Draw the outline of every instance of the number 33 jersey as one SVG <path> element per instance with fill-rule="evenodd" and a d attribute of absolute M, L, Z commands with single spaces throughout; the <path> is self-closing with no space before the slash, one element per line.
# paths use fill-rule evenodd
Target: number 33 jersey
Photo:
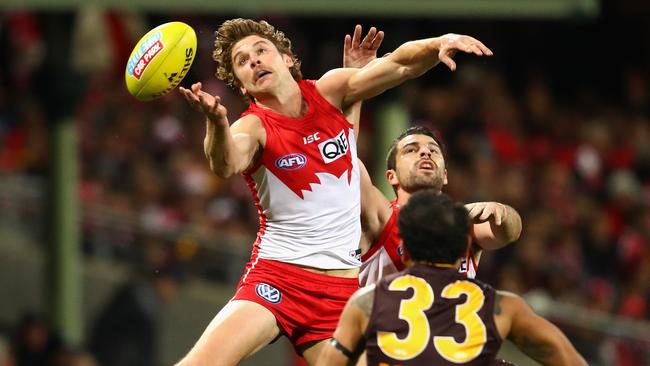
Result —
<path fill-rule="evenodd" d="M 314 81 L 303 80 L 298 82 L 304 100 L 309 107 L 302 118 L 291 118 L 281 115 L 252 103 L 244 114 L 255 114 L 261 121 L 266 133 L 266 143 L 256 165 L 244 173 L 260 216 L 260 227 L 251 258 L 253 266 L 257 257 L 288 263 L 324 269 L 348 269 L 360 266 L 358 247 L 361 233 L 360 218 L 360 194 L 359 171 L 353 125 L 347 121 L 341 112 L 320 95 Z"/>
<path fill-rule="evenodd" d="M 431 365 L 465 365 L 469 366 L 490 365 L 495 358 L 502 341 L 495 324 L 494 315 L 495 289 L 477 280 L 468 278 L 454 269 L 434 267 L 418 264 L 402 272 L 388 276 L 376 285 L 373 306 L 366 332 L 368 366 L 384 365 L 388 366 L 399 365 L 408 366 Z"/>

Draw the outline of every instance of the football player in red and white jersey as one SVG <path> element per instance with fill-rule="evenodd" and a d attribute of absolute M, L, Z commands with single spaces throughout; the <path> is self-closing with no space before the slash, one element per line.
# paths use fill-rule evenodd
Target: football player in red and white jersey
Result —
<path fill-rule="evenodd" d="M 330 71 L 317 80 L 301 80 L 300 63 L 291 50 L 291 41 L 267 22 L 247 19 L 233 19 L 223 23 L 216 33 L 214 57 L 219 77 L 251 100 L 249 108 L 232 126 L 228 121 L 226 107 L 220 104 L 220 98 L 203 91 L 199 82 L 189 89 L 179 88 L 186 100 L 206 117 L 205 152 L 214 173 L 225 178 L 242 173 L 246 179 L 260 216 L 260 228 L 250 261 L 233 298 L 214 318 L 195 345 L 179 364 L 184 365 L 234 365 L 281 335 L 286 335 L 309 364 L 314 364 L 320 350 L 335 329 L 339 315 L 348 298 L 358 287 L 357 275 L 360 262 L 356 254 L 361 234 L 360 213 L 360 176 L 356 148 L 355 127 L 341 112 L 358 101 L 373 97 L 407 80 L 420 76 L 441 62 L 455 71 L 456 65 L 452 58 L 459 51 L 481 56 L 493 54 L 486 46 L 472 37 L 453 34 L 405 43 L 390 54 L 362 68 L 343 68 Z"/>
<path fill-rule="evenodd" d="M 361 241 L 362 255 L 362 264 L 359 279 L 362 286 L 378 282 L 384 276 L 404 269 L 402 258 L 401 244 L 396 223 L 399 207 L 407 202 L 413 192 L 427 188 L 432 188 L 440 191 L 447 182 L 447 173 L 443 146 L 435 134 L 427 127 L 417 126 L 406 130 L 394 141 L 389 150 L 386 175 L 398 198 L 390 202 L 372 183 L 366 169 L 361 163 L 362 221 L 363 232 Z M 475 277 L 482 249 L 498 249 L 518 239 L 521 232 L 521 219 L 517 211 L 507 205 L 496 202 L 478 202 L 465 205 L 473 222 L 471 231 L 472 242 L 458 270 L 465 273 L 471 278 Z"/>
<path fill-rule="evenodd" d="M 360 244 L 362 265 L 359 277 L 361 286 L 378 282 L 383 276 L 405 269 L 402 259 L 401 244 L 396 223 L 399 206 L 405 204 L 412 193 L 422 188 L 435 188 L 439 190 L 448 182 L 443 151 L 440 141 L 432 131 L 425 127 L 415 127 L 406 131 L 393 142 L 387 160 L 387 177 L 394 188 L 397 198 L 391 202 L 374 186 L 364 165 L 360 162 L 361 180 L 362 239 Z M 491 250 L 500 248 L 518 239 L 521 231 L 521 220 L 519 214 L 512 207 L 495 202 L 478 202 L 465 205 L 473 222 L 472 233 L 473 241 L 460 265 L 459 271 L 471 278 L 475 278 L 481 254 L 483 249 Z M 374 27 L 370 29 L 368 35 L 361 41 L 361 26 L 357 26 L 352 36 L 345 36 L 343 67 L 362 67 L 376 60 L 376 51 L 383 39 L 373 37 L 377 33 Z M 413 150 L 421 141 L 423 145 L 432 144 L 432 152 L 440 157 L 438 169 L 433 169 L 434 165 L 425 163 L 429 158 L 416 157 L 413 161 Z M 348 120 L 358 124 L 360 117 L 361 101 L 344 111 Z M 422 169 L 414 169 L 414 164 L 428 165 Z M 410 140 L 400 145 L 402 139 Z M 408 153 L 402 150 L 408 146 Z"/>

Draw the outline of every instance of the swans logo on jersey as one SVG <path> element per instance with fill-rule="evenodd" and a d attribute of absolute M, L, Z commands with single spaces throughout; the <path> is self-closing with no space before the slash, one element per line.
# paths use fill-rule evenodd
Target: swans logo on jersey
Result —
<path fill-rule="evenodd" d="M 318 144 L 318 147 L 320 151 L 325 163 L 330 163 L 345 155 L 349 148 L 347 137 L 345 134 L 345 131 L 341 131 L 336 137 L 329 139 Z"/>
<path fill-rule="evenodd" d="M 297 170 L 305 166 L 307 159 L 304 155 L 300 154 L 292 153 L 293 154 L 288 154 L 281 157 L 276 160 L 275 164 L 277 168 L 290 171 Z"/>
<path fill-rule="evenodd" d="M 255 290 L 257 295 L 267 301 L 273 304 L 278 304 L 281 300 L 282 295 L 280 291 L 268 284 L 264 283 L 258 283 Z"/>
<path fill-rule="evenodd" d="M 361 261 L 361 249 L 359 248 L 360 249 L 352 250 L 349 252 L 349 256 L 356 259 L 356 260 Z"/>

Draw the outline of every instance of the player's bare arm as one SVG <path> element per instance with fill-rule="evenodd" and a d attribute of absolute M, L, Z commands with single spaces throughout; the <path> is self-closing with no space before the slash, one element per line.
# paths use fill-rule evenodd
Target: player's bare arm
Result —
<path fill-rule="evenodd" d="M 482 249 L 493 250 L 501 248 L 508 244 L 517 240 L 521 234 L 522 224 L 521 218 L 518 212 L 510 206 L 496 202 L 477 202 L 464 205 L 472 222 L 473 220 L 472 234 L 474 241 Z"/>
<path fill-rule="evenodd" d="M 331 366 L 356 365 L 359 357 L 364 349 L 365 345 L 364 338 L 364 333 L 367 326 L 373 303 L 375 286 L 371 285 L 359 290 L 349 299 L 342 313 L 336 330 L 332 339 L 324 349 L 320 355 L 316 366 Z"/>
<path fill-rule="evenodd" d="M 500 334 L 511 341 L 523 352 L 543 365 L 558 366 L 582 366 L 587 364 L 563 333 L 554 325 L 545 319 L 535 314 L 528 304 L 520 297 L 514 294 L 503 291 L 497 291 L 497 297 L 495 303 L 495 319 Z"/>
<path fill-rule="evenodd" d="M 377 58 L 377 51 L 383 41 L 384 35 L 384 31 L 378 31 L 375 27 L 371 27 L 365 37 L 361 40 L 362 31 L 362 27 L 358 24 L 354 30 L 353 35 L 346 34 L 344 38 L 343 57 L 343 68 L 359 68 L 363 67 Z M 343 111 L 346 119 L 354 125 L 354 129 L 355 137 L 358 137 L 362 101 L 359 101 Z"/>
<path fill-rule="evenodd" d="M 390 202 L 378 188 L 373 184 L 369 174 L 364 164 L 359 159 L 360 172 L 361 194 L 361 215 L 362 235 L 360 244 L 361 252 L 365 253 L 369 250 L 371 245 L 375 242 L 391 216 L 393 211 Z"/>
<path fill-rule="evenodd" d="M 209 161 L 211 170 L 217 175 L 224 178 L 240 173 L 253 165 L 256 156 L 262 145 L 264 131 L 259 120 L 256 116 L 250 115 L 243 117 L 230 126 L 227 116 L 227 108 L 220 103 L 220 97 L 211 95 L 201 89 L 201 83 L 194 83 L 190 89 L 180 88 L 180 91 L 191 106 L 204 114 L 206 118 L 206 135 L 204 141 L 204 151 Z"/>
<path fill-rule="evenodd" d="M 344 109 L 355 102 L 373 97 L 409 79 L 418 77 L 441 62 L 445 63 L 452 71 L 456 69 L 456 65 L 452 58 L 458 51 L 474 54 L 478 56 L 492 56 L 492 51 L 479 41 L 472 37 L 454 34 L 448 34 L 439 37 L 407 42 L 385 57 L 380 58 L 360 69 L 339 69 L 330 71 L 319 80 L 317 84 L 319 90 L 332 104 L 340 106 Z"/>

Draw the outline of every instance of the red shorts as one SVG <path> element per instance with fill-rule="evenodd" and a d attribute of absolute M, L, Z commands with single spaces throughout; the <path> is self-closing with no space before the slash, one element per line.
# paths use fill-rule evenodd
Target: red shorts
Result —
<path fill-rule="evenodd" d="M 262 305 L 273 313 L 281 329 L 295 347 L 302 345 L 308 342 L 331 338 L 338 323 L 339 317 L 348 299 L 359 288 L 358 279 L 337 277 L 310 272 L 293 265 L 271 260 L 258 259 L 257 263 L 249 264 L 250 269 L 242 277 L 232 300 L 248 300 Z"/>

